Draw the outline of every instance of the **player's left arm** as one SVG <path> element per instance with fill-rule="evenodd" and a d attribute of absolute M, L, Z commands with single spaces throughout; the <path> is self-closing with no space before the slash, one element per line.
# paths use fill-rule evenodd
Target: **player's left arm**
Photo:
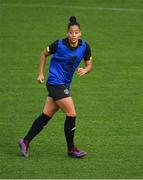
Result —
<path fill-rule="evenodd" d="M 83 75 L 88 73 L 92 70 L 92 66 L 93 62 L 92 64 L 91 50 L 90 46 L 86 43 L 86 48 L 83 58 L 84 58 L 85 66 L 85 67 L 78 68 L 78 74 L 79 76 L 83 76 Z"/>
<path fill-rule="evenodd" d="M 93 64 L 91 59 L 90 59 L 87 61 L 86 59 L 85 63 L 85 67 L 78 68 L 78 75 L 81 76 L 82 76 L 90 72 L 91 72 L 92 68 L 92 64 Z"/>

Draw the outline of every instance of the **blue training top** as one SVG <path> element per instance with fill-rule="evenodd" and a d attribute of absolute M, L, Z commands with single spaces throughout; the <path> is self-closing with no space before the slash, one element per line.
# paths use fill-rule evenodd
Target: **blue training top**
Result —
<path fill-rule="evenodd" d="M 49 73 L 49 74 L 48 78 L 47 83 L 54 85 L 57 85 L 64 84 L 68 87 L 69 87 L 73 77 L 75 71 L 80 63 L 82 59 L 86 48 L 86 44 L 84 40 L 83 39 L 81 45 L 76 48 L 72 50 L 67 47 L 63 42 L 62 40 L 59 40 L 58 43 L 56 50 L 56 52 L 54 53 L 52 58 L 50 62 Z"/>

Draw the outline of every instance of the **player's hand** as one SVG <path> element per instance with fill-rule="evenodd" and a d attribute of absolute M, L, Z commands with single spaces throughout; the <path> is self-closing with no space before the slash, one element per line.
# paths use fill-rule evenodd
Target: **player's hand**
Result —
<path fill-rule="evenodd" d="M 44 75 L 40 74 L 37 79 L 38 83 L 44 83 Z"/>
<path fill-rule="evenodd" d="M 84 68 L 78 68 L 77 73 L 79 76 L 82 76 L 87 73 L 87 70 Z"/>

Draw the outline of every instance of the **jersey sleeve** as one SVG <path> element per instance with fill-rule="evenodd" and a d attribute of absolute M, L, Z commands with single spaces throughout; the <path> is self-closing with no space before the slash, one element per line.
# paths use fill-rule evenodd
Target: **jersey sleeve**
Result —
<path fill-rule="evenodd" d="M 85 61 L 92 60 L 91 51 L 91 50 L 90 46 L 86 43 L 86 49 L 83 57 Z"/>
<path fill-rule="evenodd" d="M 51 44 L 47 47 L 47 51 L 51 54 L 54 54 L 56 51 L 58 44 L 58 40 L 57 40 Z"/>

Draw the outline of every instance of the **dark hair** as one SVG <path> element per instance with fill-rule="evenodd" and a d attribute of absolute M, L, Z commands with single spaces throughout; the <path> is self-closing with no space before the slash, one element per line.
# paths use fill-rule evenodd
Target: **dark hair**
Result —
<path fill-rule="evenodd" d="M 71 16 L 69 19 L 70 22 L 69 23 L 67 29 L 69 30 L 71 26 L 76 25 L 79 27 L 80 30 L 80 25 L 77 21 L 75 16 Z"/>

